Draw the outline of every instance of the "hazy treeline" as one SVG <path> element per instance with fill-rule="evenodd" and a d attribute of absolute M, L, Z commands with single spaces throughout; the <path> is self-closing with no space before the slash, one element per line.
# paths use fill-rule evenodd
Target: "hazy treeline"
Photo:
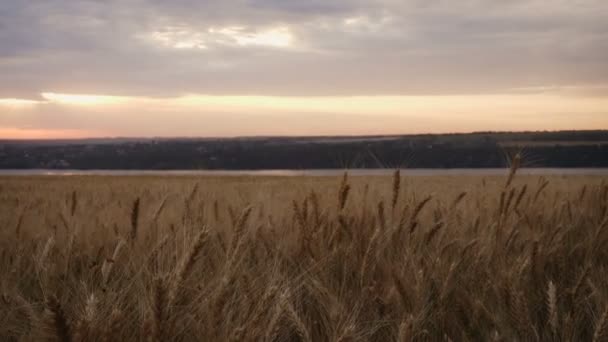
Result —
<path fill-rule="evenodd" d="M 295 169 L 407 167 L 414 168 L 482 168 L 507 166 L 508 155 L 515 151 L 523 153 L 523 166 L 534 167 L 608 167 L 608 131 L 584 131 L 580 132 L 492 133 L 379 137 L 263 138 L 205 139 L 130 139 L 32 142 L 0 142 L 0 168 L 109 169 Z"/>

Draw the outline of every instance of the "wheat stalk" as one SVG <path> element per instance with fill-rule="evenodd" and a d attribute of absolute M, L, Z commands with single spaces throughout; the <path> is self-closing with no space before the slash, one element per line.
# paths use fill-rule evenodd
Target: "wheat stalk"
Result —
<path fill-rule="evenodd" d="M 606 307 L 600 318 L 598 319 L 596 324 L 595 327 L 593 338 L 593 342 L 602 342 L 608 340 L 608 305 L 606 305 Z"/>
<path fill-rule="evenodd" d="M 133 203 L 131 210 L 131 228 L 129 236 L 129 240 L 133 243 L 136 240 L 138 232 L 139 211 L 140 209 L 140 198 L 138 197 Z"/>
<path fill-rule="evenodd" d="M 151 316 L 151 331 L 148 332 L 149 340 L 157 342 L 164 341 L 165 331 L 165 322 L 167 318 L 167 298 L 166 279 L 163 277 L 157 277 L 153 283 L 152 309 Z"/>
<path fill-rule="evenodd" d="M 78 202 L 77 197 L 77 193 L 75 190 L 72 192 L 71 199 L 71 205 L 70 214 L 73 218 L 74 217 Z"/>
<path fill-rule="evenodd" d="M 339 190 L 338 195 L 338 207 L 339 211 L 341 211 L 345 208 L 346 202 L 347 201 L 350 189 L 350 185 L 348 183 L 348 174 L 345 172 L 342 179 Z"/>
<path fill-rule="evenodd" d="M 547 290 L 547 299 L 548 319 L 548 323 L 554 333 L 557 333 L 558 327 L 558 319 L 557 296 L 557 291 L 555 286 L 553 282 L 549 280 Z"/>
<path fill-rule="evenodd" d="M 171 306 L 176 299 L 179 287 L 191 272 L 196 261 L 197 256 L 200 254 L 209 234 L 208 228 L 204 227 L 197 235 L 193 244 L 185 256 L 175 272 L 175 276 L 168 291 L 168 296 L 167 305 Z"/>
<path fill-rule="evenodd" d="M 114 265 L 118 259 L 122 250 L 126 243 L 123 239 L 120 239 L 115 248 L 111 259 L 105 259 L 101 270 L 102 274 L 103 284 L 106 285 L 108 284 L 109 278 L 112 272 Z"/>
<path fill-rule="evenodd" d="M 520 166 L 521 162 L 521 154 L 517 153 L 513 158 L 511 161 L 511 166 L 509 172 L 509 174 L 504 188 L 508 188 L 511 184 Z"/>
<path fill-rule="evenodd" d="M 46 331 L 52 339 L 63 342 L 68 342 L 72 341 L 72 336 L 69 322 L 61 305 L 56 297 L 52 296 L 47 299 L 45 313 L 43 323 L 46 329 Z"/>
<path fill-rule="evenodd" d="M 167 201 L 167 197 L 164 197 L 157 209 L 154 213 L 152 217 L 152 222 L 157 222 L 158 219 L 165 208 Z"/>
<path fill-rule="evenodd" d="M 289 301 L 286 305 L 286 311 L 289 318 L 292 323 L 296 333 L 302 342 L 312 342 L 312 339 L 308 330 L 308 329 Z"/>
<path fill-rule="evenodd" d="M 394 173 L 393 177 L 392 194 L 391 207 L 394 212 L 394 210 L 397 204 L 399 198 L 401 181 L 400 171 L 398 168 Z"/>

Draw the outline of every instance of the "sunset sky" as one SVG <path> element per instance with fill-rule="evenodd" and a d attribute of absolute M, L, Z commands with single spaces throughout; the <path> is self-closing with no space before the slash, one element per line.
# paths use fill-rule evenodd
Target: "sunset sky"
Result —
<path fill-rule="evenodd" d="M 462 132 L 492 130 L 608 129 L 608 0 L 377 0 L 240 0 L 236 1 L 156 0 L 0 0 L 0 139 L 104 137 L 397 134 L 431 132 Z"/>

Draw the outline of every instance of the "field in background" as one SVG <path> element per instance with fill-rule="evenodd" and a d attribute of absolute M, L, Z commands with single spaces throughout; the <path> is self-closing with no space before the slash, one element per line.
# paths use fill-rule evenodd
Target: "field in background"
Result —
<path fill-rule="evenodd" d="M 499 143 L 500 146 L 505 147 L 519 147 L 526 148 L 524 147 L 542 146 L 546 146 L 550 147 L 557 146 L 601 146 L 608 145 L 608 141 L 504 141 Z"/>
<path fill-rule="evenodd" d="M 537 340 L 548 341 L 605 341 L 608 337 L 608 192 L 607 177 L 579 176 L 459 176 L 407 177 L 397 174 L 393 177 L 177 177 L 142 176 L 0 177 L 0 337 L 4 340 L 37 340 L 44 338 L 66 341 L 124 340 L 285 341 L 406 341 L 415 340 L 490 341 Z"/>

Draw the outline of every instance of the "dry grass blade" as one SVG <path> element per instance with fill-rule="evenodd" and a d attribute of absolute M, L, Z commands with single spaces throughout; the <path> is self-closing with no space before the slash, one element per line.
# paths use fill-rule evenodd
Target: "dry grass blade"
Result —
<path fill-rule="evenodd" d="M 165 208 L 167 201 L 167 197 L 164 197 L 156 211 L 154 213 L 152 217 L 152 222 L 157 222 L 158 219 Z"/>
<path fill-rule="evenodd" d="M 386 223 L 386 219 L 384 206 L 384 202 L 382 201 L 381 200 L 378 204 L 377 209 L 377 214 L 380 227 L 383 230 L 381 231 L 386 231 L 387 224 Z"/>
<path fill-rule="evenodd" d="M 442 222 L 438 222 L 431 228 L 424 238 L 424 245 L 427 246 L 432 242 L 434 238 L 442 227 L 444 226 L 444 223 Z"/>
<path fill-rule="evenodd" d="M 105 259 L 101 270 L 102 274 L 103 284 L 107 285 L 114 266 L 120 255 L 122 250 L 126 244 L 126 243 L 122 238 L 117 244 L 112 255 L 111 259 Z"/>
<path fill-rule="evenodd" d="M 116 340 L 120 336 L 119 332 L 121 327 L 121 322 L 124 322 L 124 315 L 121 310 L 117 309 L 113 309 L 109 319 L 106 325 L 102 331 L 102 342 L 111 342 Z"/>
<path fill-rule="evenodd" d="M 407 342 L 412 341 L 413 338 L 412 333 L 412 326 L 413 320 L 410 316 L 407 320 L 403 320 L 399 325 L 398 334 L 398 342 Z"/>
<path fill-rule="evenodd" d="M 549 281 L 547 291 L 547 301 L 548 319 L 548 323 L 553 333 L 557 333 L 558 329 L 558 317 L 557 296 L 557 292 L 556 287 L 552 281 Z"/>
<path fill-rule="evenodd" d="M 350 189 L 350 186 L 348 182 L 348 174 L 345 172 L 343 176 L 338 195 L 338 209 L 342 211 L 345 207 L 348 197 Z"/>
<path fill-rule="evenodd" d="M 519 193 L 514 205 L 514 209 L 517 210 L 519 207 L 527 191 L 527 185 L 524 185 Z"/>
<path fill-rule="evenodd" d="M 345 342 L 352 341 L 354 335 L 356 330 L 356 327 L 352 324 L 348 324 L 343 330 L 336 340 L 336 342 Z"/>
<path fill-rule="evenodd" d="M 368 268 L 370 268 L 370 264 L 373 260 L 375 255 L 375 250 L 377 241 L 379 238 L 381 233 L 381 229 L 376 228 L 368 244 L 364 254 L 363 259 L 361 266 L 360 273 L 359 271 L 361 285 L 363 285 L 367 275 Z"/>
<path fill-rule="evenodd" d="M 394 173 L 393 177 L 392 194 L 391 207 L 394 212 L 395 208 L 399 199 L 400 190 L 401 186 L 401 180 L 400 171 L 398 168 Z"/>
<path fill-rule="evenodd" d="M 39 270 L 44 270 L 45 268 L 45 264 L 48 258 L 51 251 L 55 245 L 55 240 L 53 236 L 50 236 L 47 240 L 39 256 L 37 261 Z"/>
<path fill-rule="evenodd" d="M 414 233 L 415 228 L 419 225 L 417 220 L 419 215 L 425 206 L 429 203 L 432 198 L 432 196 L 428 196 L 417 205 L 412 213 L 410 217 L 410 222 L 409 231 L 410 235 Z"/>
<path fill-rule="evenodd" d="M 467 194 L 466 190 L 465 192 L 461 192 L 452 203 L 451 208 L 453 209 L 457 207 L 460 202 L 464 199 Z"/>
<path fill-rule="evenodd" d="M 57 341 L 66 342 L 72 341 L 72 337 L 69 322 L 65 313 L 61 305 L 56 297 L 50 297 L 46 303 L 46 309 L 44 319 L 45 330 L 50 338 Z"/>
<path fill-rule="evenodd" d="M 171 306 L 175 301 L 179 287 L 191 272 L 198 256 L 202 250 L 209 234 L 209 229 L 205 226 L 197 235 L 193 244 L 178 267 L 168 293 L 168 305 Z"/>
<path fill-rule="evenodd" d="M 131 210 L 131 228 L 129 236 L 130 241 L 133 242 L 137 239 L 139 219 L 140 202 L 140 198 L 138 197 L 133 203 Z"/>
<path fill-rule="evenodd" d="M 21 230 L 25 214 L 26 208 L 22 209 L 18 217 L 17 222 L 15 226 L 14 232 L 16 237 L 19 238 L 21 237 Z"/>
<path fill-rule="evenodd" d="M 253 209 L 251 206 L 247 206 L 242 212 L 238 220 L 235 224 L 234 233 L 230 247 L 230 254 L 233 254 L 236 250 L 239 241 L 243 238 L 246 226 L 251 213 Z"/>
<path fill-rule="evenodd" d="M 264 341 L 275 341 L 281 327 L 279 324 L 282 317 L 283 317 L 284 311 L 288 298 L 285 294 L 282 294 L 278 302 L 275 304 L 272 316 L 269 322 L 264 335 Z"/>
<path fill-rule="evenodd" d="M 292 323 L 296 333 L 302 342 L 312 342 L 312 339 L 308 330 L 308 329 L 295 310 L 292 304 L 288 302 L 286 305 L 286 311 L 290 320 Z"/>
<path fill-rule="evenodd" d="M 601 342 L 608 341 L 608 305 L 606 305 L 606 307 L 604 311 L 601 316 L 596 323 L 593 338 L 593 342 Z"/>
<path fill-rule="evenodd" d="M 147 332 L 149 340 L 157 342 L 164 341 L 165 331 L 165 322 L 167 318 L 167 300 L 166 279 L 162 277 L 159 277 L 154 280 L 153 285 L 151 318 L 151 330 Z"/>
<path fill-rule="evenodd" d="M 78 202 L 77 197 L 77 193 L 75 189 L 72 193 L 71 200 L 70 216 L 74 217 Z"/>
<path fill-rule="evenodd" d="M 508 177 L 504 188 L 508 188 L 511 184 L 516 174 L 518 169 L 520 168 L 521 160 L 521 155 L 522 154 L 518 153 L 512 158 Z"/>

